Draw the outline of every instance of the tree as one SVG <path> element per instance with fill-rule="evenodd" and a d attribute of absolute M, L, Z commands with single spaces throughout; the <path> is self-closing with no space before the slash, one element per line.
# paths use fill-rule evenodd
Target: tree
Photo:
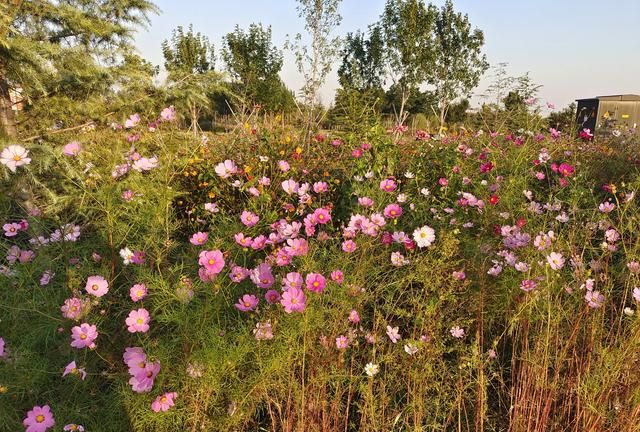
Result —
<path fill-rule="evenodd" d="M 472 89 L 477 86 L 481 77 L 489 66 L 485 56 L 481 52 L 484 41 L 483 32 L 477 28 L 472 30 L 468 16 L 454 11 L 452 0 L 447 0 L 436 16 L 434 28 L 435 55 L 433 67 L 428 75 L 428 83 L 434 86 L 439 102 L 439 117 L 441 129 L 444 125 L 447 111 L 452 101 L 461 96 L 469 97 Z"/>
<path fill-rule="evenodd" d="M 12 137 L 17 136 L 16 121 L 9 92 L 20 90 L 21 104 L 47 103 L 47 98 L 57 95 L 62 95 L 70 99 L 70 94 L 82 95 L 84 101 L 89 95 L 110 90 L 117 77 L 118 68 L 125 56 L 131 54 L 133 33 L 136 27 L 148 23 L 148 14 L 158 10 L 150 0 L 104 0 L 100 2 L 81 0 L 67 0 L 62 3 L 55 0 L 9 0 L 0 4 L 0 125 L 6 134 Z"/>
<path fill-rule="evenodd" d="M 331 70 L 334 61 L 339 53 L 340 45 L 340 38 L 331 34 L 340 25 L 342 18 L 338 10 L 341 0 L 297 0 L 298 4 L 297 8 L 299 17 L 305 20 L 305 28 L 311 39 L 310 46 L 302 45 L 302 34 L 297 34 L 294 41 L 288 41 L 286 46 L 294 52 L 298 71 L 303 75 L 304 83 L 301 92 L 302 100 L 304 104 L 305 116 L 306 139 L 309 140 L 313 131 L 321 118 L 316 113 L 319 90 Z"/>
<path fill-rule="evenodd" d="M 549 127 L 562 131 L 566 133 L 573 133 L 576 129 L 576 103 L 572 103 L 560 111 L 551 112 L 548 117 L 547 122 Z"/>
<path fill-rule="evenodd" d="M 172 33 L 171 39 L 162 41 L 162 50 L 165 61 L 164 65 L 168 73 L 169 97 L 173 104 L 181 111 L 188 112 L 190 119 L 190 128 L 196 136 L 199 129 L 198 120 L 203 111 L 209 110 L 211 106 L 210 94 L 220 88 L 220 75 L 214 71 L 215 57 L 214 45 L 209 42 L 208 38 L 200 33 L 195 33 L 191 24 L 186 32 L 180 25 Z"/>
<path fill-rule="evenodd" d="M 238 93 L 242 95 L 245 100 L 262 105 L 271 110 L 281 110 L 287 107 L 292 97 L 291 93 L 287 91 L 279 76 L 283 61 L 282 53 L 271 43 L 271 27 L 263 28 L 261 24 L 251 24 L 247 32 L 236 26 L 234 31 L 226 35 L 223 40 L 222 57 L 229 72 L 238 85 Z"/>
<path fill-rule="evenodd" d="M 399 90 L 400 96 L 399 106 L 393 106 L 397 123 L 401 125 L 405 122 L 409 114 L 406 109 L 407 102 L 411 94 L 429 77 L 435 57 L 433 35 L 434 27 L 437 16 L 437 8 L 430 4 L 426 6 L 422 0 L 387 0 L 384 11 L 380 19 L 385 45 L 385 64 L 390 78 Z"/>
<path fill-rule="evenodd" d="M 376 90 L 382 88 L 384 69 L 383 59 L 384 51 L 384 45 L 382 33 L 382 29 L 377 24 L 370 28 L 368 38 L 363 32 L 349 33 L 346 36 L 341 53 L 342 57 L 342 62 L 338 70 L 339 83 L 343 89 L 354 89 L 360 91 Z"/>

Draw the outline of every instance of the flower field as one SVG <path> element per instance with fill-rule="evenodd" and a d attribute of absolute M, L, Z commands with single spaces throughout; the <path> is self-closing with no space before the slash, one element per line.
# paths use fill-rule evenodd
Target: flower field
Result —
<path fill-rule="evenodd" d="M 0 430 L 14 431 L 259 431 L 640 431 L 640 230 L 638 140 L 629 135 L 596 140 L 587 132 L 574 139 L 554 130 L 542 134 L 524 131 L 463 131 L 444 135 L 374 128 L 361 137 L 350 133 L 318 134 L 306 145 L 300 128 L 277 122 L 247 123 L 228 133 L 196 136 L 177 127 L 173 106 L 150 119 L 128 114 L 118 123 L 3 147 L 0 163 Z"/>

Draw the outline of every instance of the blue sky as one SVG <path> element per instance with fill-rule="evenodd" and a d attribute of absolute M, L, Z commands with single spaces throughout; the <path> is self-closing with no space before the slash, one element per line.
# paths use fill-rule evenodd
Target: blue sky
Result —
<path fill-rule="evenodd" d="M 472 24 L 485 32 L 485 52 L 490 63 L 508 62 L 510 75 L 520 75 L 529 72 L 534 82 L 543 86 L 539 94 L 540 100 L 553 102 L 559 108 L 567 105 L 576 98 L 608 94 L 631 93 L 640 94 L 640 0 L 454 0 L 456 9 L 468 14 Z M 155 64 L 162 65 L 161 42 L 169 36 L 173 28 L 193 24 L 195 30 L 207 35 L 219 50 L 223 36 L 237 24 L 244 28 L 255 21 L 272 27 L 274 44 L 282 48 L 287 34 L 304 33 L 302 20 L 297 17 L 295 0 L 155 0 L 162 13 L 153 17 L 150 27 L 137 33 L 136 45 L 143 56 Z M 363 29 L 377 20 L 384 7 L 385 0 L 343 0 L 340 8 L 343 20 L 337 34 Z M 285 61 L 281 76 L 289 87 L 297 91 L 301 85 L 301 78 L 297 73 L 291 53 L 285 53 Z M 330 103 L 337 84 L 336 67 L 321 92 L 323 102 Z M 489 80 L 486 75 L 476 90 L 477 95 L 485 90 Z M 439 6 L 445 0 L 433 0 Z M 218 60 L 217 69 L 223 65 Z"/>

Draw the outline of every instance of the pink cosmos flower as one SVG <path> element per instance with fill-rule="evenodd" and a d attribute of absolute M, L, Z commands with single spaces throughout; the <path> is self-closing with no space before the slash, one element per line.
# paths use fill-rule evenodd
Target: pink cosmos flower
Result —
<path fill-rule="evenodd" d="M 392 327 L 389 325 L 387 325 L 386 330 L 386 332 L 392 343 L 397 343 L 401 338 L 401 336 L 399 332 L 399 327 Z"/>
<path fill-rule="evenodd" d="M 158 165 L 158 160 L 156 156 L 150 157 L 152 158 L 142 157 L 134 161 L 131 167 L 135 170 L 139 172 L 143 172 L 148 171 L 157 167 Z"/>
<path fill-rule="evenodd" d="M 163 121 L 172 121 L 176 118 L 177 114 L 175 107 L 172 105 L 170 106 L 165 108 L 161 111 L 160 115 L 160 119 Z"/>
<path fill-rule="evenodd" d="M 127 347 L 123 355 L 123 360 L 128 367 L 130 375 L 135 375 L 136 373 L 144 368 L 146 364 L 146 355 L 141 347 Z"/>
<path fill-rule="evenodd" d="M 346 349 L 348 346 L 349 342 L 346 336 L 342 335 L 341 335 L 336 338 L 336 347 L 339 349 Z"/>
<path fill-rule="evenodd" d="M 206 250 L 199 253 L 199 265 L 203 266 L 209 274 L 219 274 L 222 270 L 225 264 L 225 261 L 222 252 L 219 250 Z"/>
<path fill-rule="evenodd" d="M 321 182 L 315 182 L 313 185 L 313 189 L 315 193 L 323 193 L 328 191 L 328 184 L 325 182 Z"/>
<path fill-rule="evenodd" d="M 569 164 L 565 163 L 561 163 L 557 168 L 558 173 L 559 173 L 564 177 L 570 177 L 574 174 L 575 170 L 574 167 Z"/>
<path fill-rule="evenodd" d="M 320 224 L 324 224 L 328 223 L 331 219 L 331 215 L 329 211 L 327 209 L 323 208 L 318 208 L 314 211 L 313 216 L 313 218 L 316 222 Z"/>
<path fill-rule="evenodd" d="M 587 290 L 585 296 L 585 300 L 590 308 L 600 308 L 603 304 L 605 300 L 605 297 L 598 291 Z"/>
<path fill-rule="evenodd" d="M 455 326 L 450 329 L 450 334 L 455 338 L 456 338 L 460 339 L 464 337 L 465 333 L 464 329 L 463 329 L 458 326 Z"/>
<path fill-rule="evenodd" d="M 266 294 L 265 295 L 265 299 L 267 303 L 272 304 L 279 303 L 281 298 L 281 296 L 279 292 L 275 290 L 268 290 Z"/>
<path fill-rule="evenodd" d="M 153 411 L 157 413 L 161 411 L 165 412 L 175 405 L 174 400 L 177 396 L 177 392 L 168 392 L 163 395 L 158 397 L 152 402 L 151 407 Z"/>
<path fill-rule="evenodd" d="M 242 233 L 236 233 L 234 236 L 234 240 L 235 240 L 237 244 L 244 248 L 247 248 L 251 246 L 254 240 L 250 237 L 246 236 Z"/>
<path fill-rule="evenodd" d="M 358 200 L 358 204 L 363 207 L 368 208 L 372 206 L 373 206 L 374 202 L 371 198 L 367 197 L 359 197 Z"/>
<path fill-rule="evenodd" d="M 21 226 L 20 224 L 16 223 L 8 223 L 3 225 L 4 235 L 7 237 L 13 237 L 17 235 L 20 230 Z"/>
<path fill-rule="evenodd" d="M 153 386 L 155 378 L 160 370 L 160 362 L 153 362 L 151 363 L 145 363 L 144 367 L 136 370 L 135 375 L 130 378 L 129 383 L 132 387 L 132 390 L 138 393 L 142 393 L 147 392 L 151 390 Z"/>
<path fill-rule="evenodd" d="M 380 182 L 380 189 L 386 192 L 392 192 L 396 190 L 397 188 L 397 183 L 392 179 L 385 179 Z"/>
<path fill-rule="evenodd" d="M 95 341 L 98 336 L 98 332 L 96 326 L 84 323 L 79 326 L 75 326 L 71 329 L 72 337 L 71 346 L 79 349 L 89 347 L 87 348 L 94 349 L 95 347 Z"/>
<path fill-rule="evenodd" d="M 127 328 L 130 333 L 134 333 L 138 332 L 145 333 L 149 330 L 150 326 L 149 327 L 150 317 L 149 312 L 144 308 L 139 308 L 139 309 L 131 311 L 125 321 Z"/>
<path fill-rule="evenodd" d="M 299 312 L 303 312 L 305 308 L 305 304 L 306 298 L 304 293 L 302 289 L 291 287 L 282 294 L 281 303 L 286 313 Z"/>
<path fill-rule="evenodd" d="M 287 239 L 287 246 L 284 248 L 287 254 L 291 256 L 303 256 L 307 254 L 309 249 L 308 243 L 306 239 L 300 238 L 293 239 Z"/>
<path fill-rule="evenodd" d="M 521 286 L 520 287 L 523 291 L 528 292 L 529 292 L 536 288 L 537 284 L 534 280 L 526 279 L 521 282 Z"/>
<path fill-rule="evenodd" d="M 130 292 L 129 292 L 131 300 L 135 302 L 139 301 L 145 298 L 147 294 L 148 291 L 145 285 L 146 284 L 135 284 L 130 288 Z"/>
<path fill-rule="evenodd" d="M 61 309 L 64 318 L 76 320 L 79 319 L 83 312 L 83 303 L 81 299 L 73 297 L 75 298 L 66 299 Z"/>
<path fill-rule="evenodd" d="M 216 165 L 214 169 L 217 175 L 222 178 L 227 178 L 237 173 L 238 169 L 236 165 L 233 161 L 229 160 L 225 160 L 225 161 L 220 163 Z"/>
<path fill-rule="evenodd" d="M 270 288 L 273 284 L 275 279 L 272 273 L 272 269 L 270 265 L 266 263 L 261 263 L 255 268 L 251 271 L 250 277 L 256 286 L 266 289 Z"/>
<path fill-rule="evenodd" d="M 332 280 L 338 284 L 342 284 L 344 280 L 344 275 L 342 271 L 340 270 L 336 270 L 332 271 L 330 276 Z"/>
<path fill-rule="evenodd" d="M 254 250 L 261 250 L 266 246 L 267 242 L 267 238 L 263 235 L 258 235 L 260 236 L 255 237 L 251 243 L 251 248 Z"/>
<path fill-rule="evenodd" d="M 192 235 L 190 239 L 190 243 L 194 245 L 201 245 L 205 244 L 208 240 L 208 234 L 204 232 L 197 232 Z"/>
<path fill-rule="evenodd" d="M 290 179 L 282 182 L 282 189 L 289 195 L 291 195 L 298 192 L 299 186 L 299 184 L 292 179 Z"/>
<path fill-rule="evenodd" d="M 97 297 L 102 297 L 108 292 L 108 288 L 109 284 L 105 278 L 101 276 L 96 275 L 94 276 L 90 276 L 87 280 L 86 284 L 85 289 L 88 293 Z"/>
<path fill-rule="evenodd" d="M 280 160 L 278 163 L 278 167 L 282 172 L 286 172 L 289 171 L 290 167 L 289 163 L 283 160 Z"/>
<path fill-rule="evenodd" d="M 344 252 L 350 253 L 354 252 L 357 248 L 357 247 L 356 243 L 352 240 L 347 240 L 342 243 L 342 248 Z"/>
<path fill-rule="evenodd" d="M 384 209 L 383 213 L 386 218 L 393 219 L 399 218 L 402 215 L 403 211 L 401 207 L 397 204 L 396 203 L 392 203 L 392 204 L 387 205 Z"/>
<path fill-rule="evenodd" d="M 269 340 L 273 339 L 273 329 L 269 320 L 265 322 L 260 322 L 256 323 L 256 328 L 252 330 L 254 335 L 257 340 Z"/>
<path fill-rule="evenodd" d="M 639 303 L 640 303 L 640 288 L 636 287 L 635 287 L 632 294 L 635 301 Z"/>
<path fill-rule="evenodd" d="M 0 358 L 4 357 L 5 353 L 5 342 L 3 338 L 1 336 L 0 339 Z"/>
<path fill-rule="evenodd" d="M 325 277 L 318 273 L 308 273 L 305 279 L 307 289 L 313 292 L 321 293 L 325 289 L 326 285 L 326 281 Z"/>
<path fill-rule="evenodd" d="M 598 208 L 599 208 L 599 211 L 603 213 L 608 213 L 612 212 L 615 208 L 615 204 L 612 203 L 608 201 L 601 203 Z"/>
<path fill-rule="evenodd" d="M 35 406 L 28 412 L 26 417 L 23 421 L 23 425 L 26 427 L 25 432 L 44 432 L 55 425 L 55 420 L 48 404 L 43 406 Z"/>
<path fill-rule="evenodd" d="M 289 272 L 282 280 L 283 288 L 286 289 L 294 288 L 301 289 L 304 281 L 300 273 L 296 272 Z"/>
<path fill-rule="evenodd" d="M 71 142 L 70 142 L 64 146 L 62 151 L 64 155 L 72 157 L 77 157 L 81 150 L 81 143 L 77 141 L 73 141 Z"/>
<path fill-rule="evenodd" d="M 23 147 L 18 145 L 9 145 L 8 147 L 4 148 L 0 154 L 0 163 L 6 166 L 11 172 L 15 173 L 17 167 L 30 164 L 31 160 L 28 156 L 29 151 Z"/>
<path fill-rule="evenodd" d="M 248 227 L 251 227 L 255 225 L 259 222 L 260 218 L 255 214 L 251 212 L 247 211 L 243 211 L 241 215 L 240 214 L 240 219 L 243 224 Z"/>
<path fill-rule="evenodd" d="M 357 311 L 355 309 L 350 312 L 348 319 L 351 323 L 356 324 L 360 322 L 360 317 Z"/>
<path fill-rule="evenodd" d="M 251 311 L 255 310 L 259 302 L 258 298 L 255 295 L 245 294 L 238 301 L 234 306 L 239 310 L 244 312 Z"/>
<path fill-rule="evenodd" d="M 547 257 L 547 261 L 552 269 L 555 270 L 559 270 L 563 268 L 565 261 L 564 257 L 560 254 L 555 252 L 551 252 Z"/>
<path fill-rule="evenodd" d="M 64 377 L 70 374 L 76 374 L 80 376 L 81 380 L 85 380 L 87 375 L 86 371 L 82 368 L 77 368 L 76 362 L 72 360 L 65 368 L 62 376 Z"/>
<path fill-rule="evenodd" d="M 240 266 L 235 265 L 231 267 L 231 271 L 229 275 L 232 281 L 236 283 L 238 283 L 242 281 L 248 277 L 250 273 L 251 272 L 247 269 Z"/>

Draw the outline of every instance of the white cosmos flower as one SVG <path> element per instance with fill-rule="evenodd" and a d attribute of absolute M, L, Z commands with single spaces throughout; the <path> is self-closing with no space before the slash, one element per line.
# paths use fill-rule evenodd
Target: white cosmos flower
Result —
<path fill-rule="evenodd" d="M 367 376 L 372 377 L 376 375 L 379 371 L 379 366 L 375 364 L 370 362 L 371 363 L 367 363 L 364 369 Z"/>
<path fill-rule="evenodd" d="M 430 227 L 425 225 L 425 226 L 416 229 L 413 234 L 413 238 L 416 243 L 418 247 L 422 248 L 425 247 L 429 247 L 435 240 L 435 231 Z"/>
<path fill-rule="evenodd" d="M 11 172 L 16 172 L 16 168 L 20 166 L 29 164 L 32 160 L 28 156 L 29 151 L 23 147 L 18 145 L 9 145 L 8 147 L 4 148 L 0 155 L 0 163 L 6 166 Z"/>

